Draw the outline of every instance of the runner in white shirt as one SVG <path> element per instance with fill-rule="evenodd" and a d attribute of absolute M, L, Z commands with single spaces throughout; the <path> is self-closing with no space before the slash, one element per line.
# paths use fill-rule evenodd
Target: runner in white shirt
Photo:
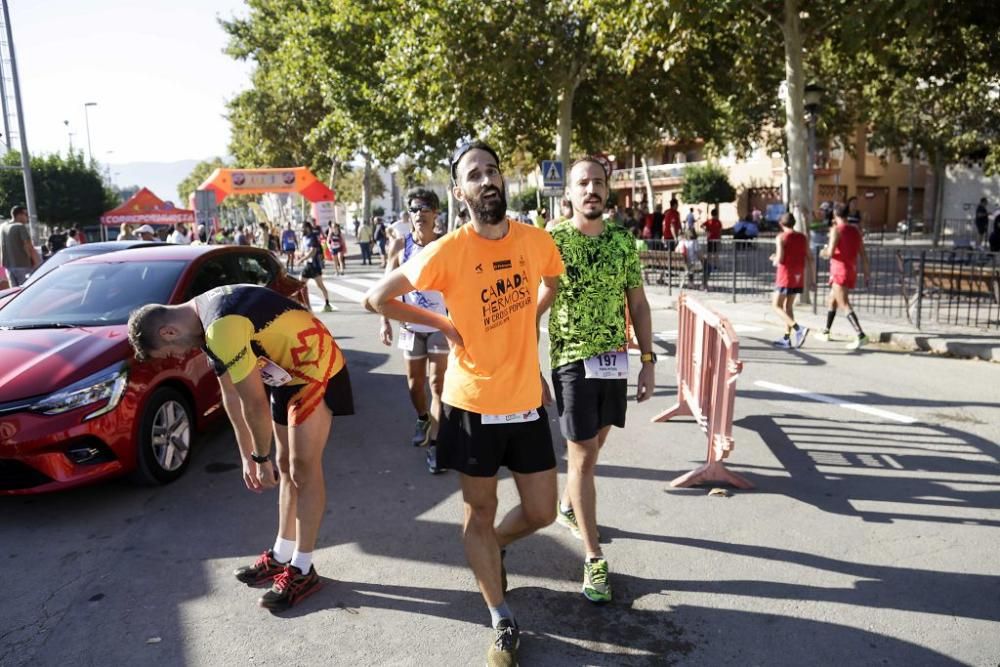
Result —
<path fill-rule="evenodd" d="M 417 415 L 415 430 L 411 443 L 415 447 L 428 447 L 426 459 L 429 472 L 435 474 L 445 471 L 437 465 L 436 444 L 445 371 L 448 363 L 449 345 L 447 339 L 439 330 L 420 324 L 401 323 L 397 345 L 403 350 L 410 398 Z M 392 240 L 388 251 L 387 274 L 418 254 L 430 243 L 438 238 L 435 228 L 439 205 L 438 196 L 431 189 L 415 188 L 407 192 L 406 199 L 412 227 Z M 406 303 L 444 315 L 446 311 L 443 295 L 437 291 L 422 291 L 416 290 L 403 295 L 402 300 Z M 393 343 L 393 328 L 388 318 L 382 317 L 380 332 L 382 342 L 387 346 Z M 425 385 L 430 378 L 431 399 L 429 409 Z"/>
<path fill-rule="evenodd" d="M 169 235 L 168 240 L 169 243 L 178 244 L 190 244 L 190 239 L 182 223 L 177 223 L 174 228 L 173 232 Z"/>

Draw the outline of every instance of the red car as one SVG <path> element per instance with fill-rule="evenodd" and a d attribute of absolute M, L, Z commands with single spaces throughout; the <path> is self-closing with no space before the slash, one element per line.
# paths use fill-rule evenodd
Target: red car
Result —
<path fill-rule="evenodd" d="M 136 362 L 126 336 L 129 313 L 147 303 L 180 303 L 219 285 L 242 283 L 265 285 L 308 306 L 308 295 L 302 282 L 288 276 L 279 262 L 267 250 L 246 246 L 161 246 L 119 251 L 69 262 L 27 286 L 0 309 L 0 495 L 36 493 L 68 488 L 127 473 L 147 483 L 167 483 L 178 478 L 188 466 L 194 434 L 223 412 L 218 384 L 203 352 L 193 352 L 185 358 Z"/>

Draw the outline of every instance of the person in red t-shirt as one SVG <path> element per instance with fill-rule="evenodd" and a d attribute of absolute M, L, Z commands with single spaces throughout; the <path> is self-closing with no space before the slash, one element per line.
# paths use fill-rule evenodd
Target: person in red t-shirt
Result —
<path fill-rule="evenodd" d="M 701 228 L 707 231 L 708 252 L 713 253 L 717 252 L 721 240 L 723 227 L 718 214 L 718 207 L 711 210 L 710 218 L 705 222 L 701 224 Z"/>
<path fill-rule="evenodd" d="M 681 238 L 681 222 L 678 207 L 679 203 L 676 199 L 672 198 L 669 203 L 670 207 L 664 214 L 663 219 L 663 238 L 666 244 L 668 250 L 673 251 L 676 245 L 676 240 Z"/>
<path fill-rule="evenodd" d="M 795 219 L 791 213 L 784 213 L 779 220 L 782 231 L 776 238 L 776 252 L 769 257 L 776 268 L 775 290 L 772 302 L 772 307 L 786 325 L 785 336 L 773 344 L 782 348 L 800 348 L 809 332 L 808 327 L 801 326 L 796 322 L 793 308 L 796 294 L 802 294 L 806 271 L 812 271 L 812 263 L 806 236 L 801 233 L 794 231 Z"/>
<path fill-rule="evenodd" d="M 835 225 L 831 229 L 828 246 L 821 251 L 821 256 L 830 259 L 830 291 L 826 327 L 818 336 L 823 340 L 830 340 L 830 330 L 839 306 L 847 310 L 847 318 L 857 334 L 857 339 L 848 344 L 847 349 L 858 349 L 868 343 L 868 338 L 864 333 L 849 301 L 849 292 L 855 286 L 857 277 L 856 261 L 860 255 L 865 284 L 867 288 L 870 278 L 869 261 L 865 250 L 863 238 L 859 225 L 848 222 L 849 209 L 847 204 L 837 204 L 835 211 Z"/>

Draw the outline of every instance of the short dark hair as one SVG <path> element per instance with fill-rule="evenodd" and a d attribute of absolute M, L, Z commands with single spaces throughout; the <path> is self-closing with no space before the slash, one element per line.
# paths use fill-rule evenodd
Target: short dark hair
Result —
<path fill-rule="evenodd" d="M 474 140 L 469 142 L 462 144 L 454 151 L 450 164 L 450 171 L 453 183 L 457 183 L 457 166 L 463 156 L 470 151 L 474 149 L 482 150 L 490 154 L 496 161 L 499 169 L 500 161 L 497 153 L 490 145 L 480 140 Z"/>
<path fill-rule="evenodd" d="M 796 222 L 794 215 L 790 212 L 786 212 L 781 215 L 779 219 L 779 224 L 786 227 L 794 228 Z"/>
<path fill-rule="evenodd" d="M 128 321 L 128 339 L 138 361 L 145 361 L 149 356 L 150 352 L 160 347 L 159 334 L 159 329 L 170 321 L 170 311 L 166 306 L 159 304 L 147 304 L 133 311 Z"/>
<path fill-rule="evenodd" d="M 605 175 L 607 180 L 610 176 L 606 167 L 605 164 L 595 157 L 590 155 L 586 155 L 575 160 L 571 163 L 569 169 L 566 173 L 567 175 L 572 172 L 573 168 L 580 163 L 592 163 L 601 167 L 602 171 Z"/>
<path fill-rule="evenodd" d="M 414 199 L 418 199 L 426 202 L 429 206 L 435 210 L 440 210 L 440 203 L 438 195 L 434 191 L 427 188 L 419 187 L 414 187 L 407 191 L 405 200 L 408 208 L 410 202 Z"/>
<path fill-rule="evenodd" d="M 27 208 L 21 205 L 17 205 L 12 207 L 10 211 L 10 216 L 12 220 L 14 217 L 22 213 L 27 213 Z"/>
<path fill-rule="evenodd" d="M 848 215 L 849 211 L 849 203 L 838 203 L 835 207 L 834 212 L 836 217 L 846 219 Z"/>

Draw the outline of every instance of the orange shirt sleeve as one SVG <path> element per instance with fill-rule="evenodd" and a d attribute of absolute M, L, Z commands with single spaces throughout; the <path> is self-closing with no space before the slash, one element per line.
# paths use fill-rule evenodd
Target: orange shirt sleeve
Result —
<path fill-rule="evenodd" d="M 447 250 L 448 244 L 441 238 L 427 247 L 420 253 L 401 265 L 402 273 L 417 290 L 435 290 L 444 293 L 449 283 L 448 264 L 442 250 Z"/>

